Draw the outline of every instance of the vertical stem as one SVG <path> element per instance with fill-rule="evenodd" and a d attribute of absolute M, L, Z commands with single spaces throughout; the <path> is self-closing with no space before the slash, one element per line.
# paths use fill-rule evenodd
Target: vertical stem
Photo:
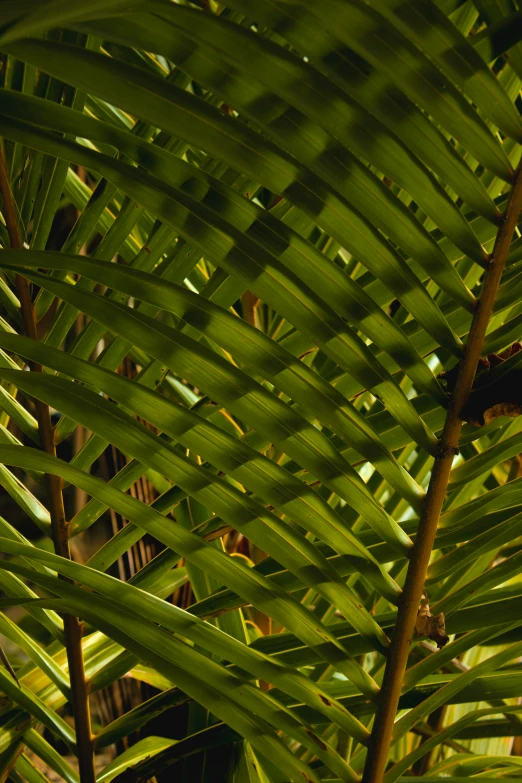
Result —
<path fill-rule="evenodd" d="M 506 214 L 498 233 L 472 323 L 456 383 L 437 450 L 428 490 L 421 514 L 417 536 L 412 551 L 391 644 L 389 648 L 382 686 L 377 699 L 377 709 L 367 754 L 363 783 L 381 783 L 385 771 L 399 699 L 418 612 L 441 511 L 446 495 L 453 458 L 457 454 L 462 424 L 459 415 L 468 400 L 483 347 L 486 332 L 512 238 L 522 206 L 522 162 L 518 167 Z"/>
<path fill-rule="evenodd" d="M 64 630 L 71 687 L 71 695 L 74 714 L 79 766 L 81 783 L 95 783 L 94 759 L 90 720 L 88 689 L 85 677 L 81 637 L 82 633 L 79 618 L 64 614 Z M 46 473 L 45 478 L 49 511 L 51 519 L 51 533 L 55 551 L 60 556 L 70 560 L 69 538 L 68 527 L 65 515 L 60 477 Z M 12 248 L 21 249 L 23 245 L 19 231 L 15 204 L 8 178 L 2 147 L 0 143 L 0 191 L 3 201 L 3 212 Z M 22 275 L 16 275 L 16 282 L 21 308 L 22 321 L 25 334 L 34 340 L 38 340 L 34 311 L 28 282 Z M 38 422 L 40 440 L 42 450 L 51 455 L 56 455 L 53 431 L 49 408 L 45 403 L 35 400 L 36 417 Z M 32 364 L 31 371 L 42 372 L 41 364 Z M 70 581 L 66 577 L 59 577 Z"/>

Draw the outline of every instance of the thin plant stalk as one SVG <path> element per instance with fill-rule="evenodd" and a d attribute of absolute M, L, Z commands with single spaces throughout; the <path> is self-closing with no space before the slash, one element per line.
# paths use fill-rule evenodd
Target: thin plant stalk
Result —
<path fill-rule="evenodd" d="M 458 453 L 462 422 L 459 416 L 469 397 L 484 344 L 487 328 L 493 309 L 498 288 L 522 206 L 522 162 L 517 170 L 506 214 L 497 235 L 494 248 L 489 260 L 480 297 L 477 304 L 442 433 L 437 449 L 429 486 L 421 514 L 417 536 L 412 550 L 391 644 L 389 650 L 381 689 L 377 698 L 377 709 L 369 743 L 362 783 L 381 783 L 385 772 L 389 749 L 393 736 L 394 723 L 418 613 L 442 507 L 446 496 L 450 473 L 454 457 Z"/>
<path fill-rule="evenodd" d="M 82 647 L 82 627 L 79 618 L 64 614 L 63 618 L 67 657 L 71 686 L 71 697 L 74 715 L 79 766 L 81 783 L 95 783 L 94 755 L 91 731 L 88 687 L 85 676 Z M 45 479 L 49 512 L 51 520 L 51 534 L 56 554 L 70 560 L 69 532 L 64 509 L 61 479 L 57 476 L 46 474 Z M 22 249 L 23 245 L 16 213 L 16 207 L 8 178 L 2 146 L 0 144 L 0 188 L 3 204 L 3 212 L 11 246 L 15 249 Z M 34 340 L 38 340 L 34 310 L 28 281 L 21 275 L 16 275 L 16 282 L 21 308 L 22 321 L 25 334 Z M 39 430 L 40 443 L 42 450 L 51 455 L 56 456 L 53 429 L 48 405 L 35 399 L 34 403 Z M 30 366 L 32 371 L 42 372 L 41 365 L 34 363 Z M 66 577 L 59 577 L 69 581 Z"/>

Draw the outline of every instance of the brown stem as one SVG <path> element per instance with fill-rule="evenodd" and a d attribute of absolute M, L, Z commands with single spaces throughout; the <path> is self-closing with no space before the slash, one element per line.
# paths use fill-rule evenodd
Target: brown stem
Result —
<path fill-rule="evenodd" d="M 23 739 L 20 739 L 11 745 L 3 755 L 2 762 L 0 765 L 0 783 L 6 783 L 9 777 L 10 773 L 24 749 L 24 744 Z"/>
<path fill-rule="evenodd" d="M 483 347 L 487 327 L 493 308 L 498 287 L 522 205 L 522 165 L 519 163 L 506 215 L 499 230 L 473 319 L 455 387 L 437 450 L 428 491 L 424 503 L 416 539 L 412 551 L 391 644 L 389 648 L 382 686 L 378 695 L 375 719 L 368 747 L 363 783 L 381 783 L 385 770 L 403 680 L 428 567 L 454 456 L 458 451 L 462 422 L 458 415 L 468 400 Z"/>
<path fill-rule="evenodd" d="M 89 700 L 83 660 L 81 625 L 78 618 L 67 615 L 63 615 L 64 630 L 71 687 L 72 703 L 74 714 L 79 766 L 81 783 L 95 783 L 94 759 L 90 720 Z M 45 478 L 49 510 L 51 521 L 51 532 L 55 553 L 70 560 L 69 533 L 64 508 L 60 477 L 46 473 Z M 3 202 L 3 212 L 12 249 L 21 249 L 23 245 L 18 225 L 15 204 L 8 178 L 2 146 L 0 143 L 0 191 Z M 21 308 L 22 321 L 25 334 L 34 340 L 38 340 L 36 324 L 28 281 L 22 275 L 16 275 L 16 282 Z M 41 449 L 49 454 L 56 456 L 53 429 L 48 405 L 35 399 L 36 416 L 38 423 Z M 31 371 L 42 372 L 42 367 L 37 364 L 32 364 Z"/>

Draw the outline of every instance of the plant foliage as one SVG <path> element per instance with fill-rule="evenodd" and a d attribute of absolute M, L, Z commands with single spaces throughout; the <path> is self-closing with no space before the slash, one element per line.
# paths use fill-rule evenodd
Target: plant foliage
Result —
<path fill-rule="evenodd" d="M 522 749 L 522 416 L 522 237 L 517 229 L 521 183 L 522 12 L 514 0 L 200 0 L 0 0 L 0 212 L 0 628 L 4 665 L 0 670 L 0 781 L 180 781 L 184 783 L 272 783 L 340 781 L 376 780 L 520 777 Z M 379 714 L 389 710 L 392 738 L 380 734 Z M 382 703 L 388 687 L 397 689 L 398 705 Z M 409 659 L 400 669 L 396 650 L 402 644 Z M 431 518 L 435 542 L 423 533 Z M 450 477 L 436 478 L 444 460 Z M 371 772 L 378 756 L 385 774 Z"/>

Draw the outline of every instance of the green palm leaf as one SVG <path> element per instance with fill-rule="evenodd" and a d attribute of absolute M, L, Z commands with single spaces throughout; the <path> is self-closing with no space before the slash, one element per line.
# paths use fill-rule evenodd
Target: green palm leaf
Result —
<path fill-rule="evenodd" d="M 1 637 L 0 778 L 22 781 L 178 780 L 182 783 L 405 782 L 413 776 L 429 783 L 444 779 L 518 780 L 522 646 L 520 394 L 521 259 L 520 212 L 522 207 L 520 11 L 507 0 L 382 0 L 152 1 L 14 2 L 0 2 L 0 573 Z"/>

